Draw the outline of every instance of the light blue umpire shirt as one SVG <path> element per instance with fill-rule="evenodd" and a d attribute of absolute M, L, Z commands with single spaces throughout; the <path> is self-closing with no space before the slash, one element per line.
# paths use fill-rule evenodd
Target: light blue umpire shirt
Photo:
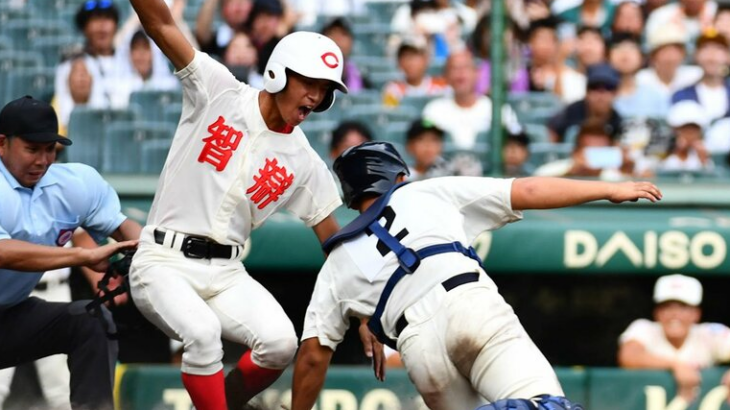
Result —
<path fill-rule="evenodd" d="M 49 246 L 62 246 L 70 240 L 75 229 L 83 226 L 97 242 L 102 241 L 115 231 L 126 218 L 122 213 L 119 198 L 111 186 L 92 168 L 83 164 L 52 164 L 46 173 L 32 189 L 21 186 L 0 160 L 0 234 L 0 240 L 13 239 Z M 9 308 L 27 299 L 44 272 L 24 272 L 5 269 L 0 269 L 0 310 Z"/>

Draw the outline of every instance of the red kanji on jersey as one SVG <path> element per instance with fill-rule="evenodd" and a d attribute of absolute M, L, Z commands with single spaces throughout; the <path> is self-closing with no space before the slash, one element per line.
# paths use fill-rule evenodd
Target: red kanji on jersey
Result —
<path fill-rule="evenodd" d="M 278 159 L 267 159 L 264 167 L 259 170 L 259 175 L 254 177 L 254 184 L 246 190 L 247 194 L 253 193 L 251 200 L 258 205 L 258 209 L 262 209 L 272 202 L 276 202 L 279 198 L 291 185 L 294 178 L 294 174 L 287 174 L 286 168 L 278 166 Z"/>
<path fill-rule="evenodd" d="M 207 162 L 213 165 L 218 172 L 224 171 L 233 153 L 237 148 L 243 136 L 243 133 L 225 124 L 225 117 L 219 116 L 217 120 L 208 126 L 209 137 L 203 139 L 205 145 L 199 156 L 198 162 Z"/>

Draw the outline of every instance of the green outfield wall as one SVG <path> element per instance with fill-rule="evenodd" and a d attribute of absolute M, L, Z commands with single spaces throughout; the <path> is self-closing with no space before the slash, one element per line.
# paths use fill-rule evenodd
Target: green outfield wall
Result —
<path fill-rule="evenodd" d="M 588 368 L 584 369 L 558 368 L 557 372 L 567 396 L 573 400 L 584 404 L 587 410 L 711 410 L 730 409 L 727 403 L 727 389 L 719 384 L 726 369 L 714 368 L 703 371 L 701 391 L 697 400 L 688 405 L 674 399 L 675 387 L 670 373 L 661 371 L 629 371 L 613 368 Z M 375 380 L 370 369 L 366 367 L 337 366 L 330 370 L 323 391 L 314 410 L 425 410 L 426 408 L 402 369 L 390 369 L 383 384 Z M 123 374 L 118 393 L 122 410 L 191 410 L 191 402 L 181 383 L 178 369 L 165 366 L 128 366 Z M 262 410 L 280 410 L 290 402 L 291 393 L 290 389 L 291 375 L 289 370 L 277 383 L 258 397 Z"/>

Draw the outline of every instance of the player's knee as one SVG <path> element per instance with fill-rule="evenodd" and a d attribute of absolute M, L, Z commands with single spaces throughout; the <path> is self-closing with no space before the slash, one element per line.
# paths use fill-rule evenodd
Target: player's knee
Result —
<path fill-rule="evenodd" d="M 212 326 L 198 326 L 195 328 L 190 330 L 182 335 L 183 342 L 185 350 L 189 352 L 204 351 L 215 349 L 220 349 L 222 346 L 221 339 L 221 332 L 220 327 Z"/>
<path fill-rule="evenodd" d="M 221 360 L 223 355 L 222 349 L 221 334 L 220 326 L 216 326 L 196 325 L 195 328 L 189 329 L 182 335 L 184 350 L 183 359 L 184 363 L 190 367 L 203 370 L 213 366 L 217 366 Z"/>
<path fill-rule="evenodd" d="M 298 342 L 296 335 L 289 335 L 262 342 L 259 349 L 254 348 L 253 357 L 262 367 L 273 369 L 282 369 L 288 366 L 292 361 L 296 353 Z"/>

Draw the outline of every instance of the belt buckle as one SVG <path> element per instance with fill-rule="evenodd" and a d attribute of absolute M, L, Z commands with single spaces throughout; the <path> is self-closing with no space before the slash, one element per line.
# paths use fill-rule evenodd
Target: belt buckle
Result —
<path fill-rule="evenodd" d="M 185 257 L 196 259 L 210 259 L 210 243 L 203 238 L 190 236 L 186 236 L 183 240 L 181 250 Z M 203 246 L 205 250 L 204 253 L 198 253 L 194 247 Z"/>

